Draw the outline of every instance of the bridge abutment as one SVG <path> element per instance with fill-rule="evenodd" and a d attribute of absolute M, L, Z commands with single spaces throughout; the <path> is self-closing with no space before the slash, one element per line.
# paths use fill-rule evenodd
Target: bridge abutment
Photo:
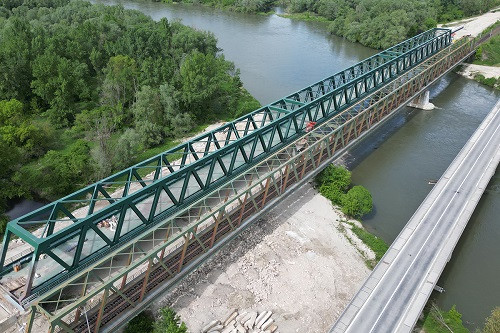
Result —
<path fill-rule="evenodd" d="M 419 109 L 426 110 L 433 110 L 435 107 L 435 105 L 429 101 L 430 97 L 430 92 L 431 91 L 427 90 L 412 100 L 408 105 L 408 106 Z"/>

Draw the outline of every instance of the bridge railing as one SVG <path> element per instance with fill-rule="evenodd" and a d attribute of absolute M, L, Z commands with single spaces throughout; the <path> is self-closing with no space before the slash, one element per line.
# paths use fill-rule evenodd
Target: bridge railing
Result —
<path fill-rule="evenodd" d="M 433 29 L 384 51 L 322 81 L 188 142 L 127 169 L 13 221 L 8 224 L 0 257 L 1 276 L 12 272 L 12 264 L 6 265 L 9 242 L 15 234 L 33 247 L 33 251 L 19 259 L 20 270 L 27 277 L 23 293 L 15 295 L 20 299 L 29 296 L 33 291 L 36 295 L 47 291 L 49 287 L 92 265 L 115 249 L 132 240 L 140 234 L 214 189 L 221 186 L 282 147 L 302 136 L 309 121 L 322 123 L 393 80 L 451 43 L 451 31 L 447 29 Z M 34 280 L 34 275 L 41 266 L 53 268 L 44 279 Z M 112 223 L 113 228 L 101 228 Z M 74 207 L 83 206 L 75 211 Z"/>

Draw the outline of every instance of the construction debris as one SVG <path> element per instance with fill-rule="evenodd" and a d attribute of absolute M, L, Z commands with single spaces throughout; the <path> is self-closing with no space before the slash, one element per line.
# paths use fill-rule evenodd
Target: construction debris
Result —
<path fill-rule="evenodd" d="M 169 293 L 152 305 L 152 312 L 167 306 L 173 308 L 193 333 L 198 332 L 215 319 L 219 319 L 224 330 L 224 321 L 238 309 L 238 315 L 246 310 L 251 317 L 241 325 L 250 333 L 255 330 L 259 332 L 262 328 L 256 329 L 257 317 L 267 310 L 272 310 L 273 323 L 265 331 L 271 331 L 277 325 L 275 331 L 292 332 L 323 333 L 330 329 L 333 321 L 338 317 L 369 273 L 363 257 L 339 228 L 342 215 L 333 209 L 331 202 L 314 191 L 310 184 L 306 184 L 278 205 L 273 212 L 247 228 L 242 234 L 198 268 Z M 368 247 L 367 252 L 372 253 Z"/>
<path fill-rule="evenodd" d="M 244 311 L 240 312 L 235 309 L 230 311 L 229 315 L 225 317 L 225 319 L 221 325 L 221 320 L 214 320 L 202 328 L 201 333 L 279 333 L 277 330 L 278 328 L 272 317 L 272 311 L 263 311 L 259 313 L 255 311 L 251 312 Z"/>
<path fill-rule="evenodd" d="M 100 228 L 108 228 L 112 231 L 115 231 L 117 226 L 118 221 L 117 217 L 113 215 L 111 218 L 103 220 L 96 225 Z"/>

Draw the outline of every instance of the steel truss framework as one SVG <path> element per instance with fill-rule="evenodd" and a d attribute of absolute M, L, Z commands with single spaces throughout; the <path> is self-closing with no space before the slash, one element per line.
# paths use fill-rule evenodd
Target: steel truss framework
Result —
<path fill-rule="evenodd" d="M 25 305 L 75 275 L 90 267 L 133 240 L 149 229 L 153 229 L 164 220 L 191 206 L 195 202 L 256 165 L 270 155 L 302 136 L 309 121 L 323 123 L 350 107 L 363 98 L 391 82 L 446 47 L 451 44 L 451 30 L 432 29 L 373 56 L 345 70 L 192 140 L 96 183 L 13 221 L 8 224 L 0 254 L 0 277 L 12 271 L 13 264 L 21 265 L 25 270 L 26 282 L 22 290 L 12 295 Z M 25 252 L 8 257 L 8 242 L 17 235 L 32 247 Z M 52 277 L 34 280 L 41 256 L 53 267 Z M 110 219 L 116 220 L 117 225 L 113 232 L 104 232 L 98 224 Z M 71 255 L 62 256 L 69 248 L 73 248 Z M 71 211 L 76 207 L 81 207 L 78 214 Z"/>
<path fill-rule="evenodd" d="M 324 122 L 295 142 L 284 146 L 227 183 L 211 191 L 185 208 L 168 217 L 163 223 L 152 226 L 131 244 L 125 244 L 113 251 L 108 257 L 101 259 L 91 268 L 87 267 L 77 276 L 71 278 L 40 297 L 32 306 L 31 317 L 26 331 L 31 331 L 36 314 L 43 314 L 51 323 L 50 331 L 79 332 L 98 332 L 101 327 L 112 326 L 113 319 L 119 314 L 129 316 L 137 312 L 157 294 L 169 287 L 178 279 L 197 266 L 200 262 L 242 230 L 257 215 L 264 211 L 320 170 L 350 145 L 435 81 L 442 75 L 469 56 L 482 39 L 471 40 L 461 39 L 448 48 L 429 58 L 392 82 Z M 299 142 L 303 145 L 303 150 L 296 150 Z"/>

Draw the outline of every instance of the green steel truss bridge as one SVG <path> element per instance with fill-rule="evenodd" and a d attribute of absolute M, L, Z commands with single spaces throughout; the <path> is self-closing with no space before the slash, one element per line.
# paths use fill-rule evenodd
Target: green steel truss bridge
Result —
<path fill-rule="evenodd" d="M 451 30 L 435 28 L 407 40 L 286 97 L 91 185 L 8 223 L 0 253 L 0 287 L 8 299 L 30 312 L 25 332 L 45 330 L 52 332 L 110 332 L 142 310 L 157 296 L 172 286 L 230 240 L 276 202 L 316 174 L 353 144 L 407 103 L 445 73 L 468 57 L 487 36 L 452 41 Z M 311 121 L 316 124 L 310 131 Z"/>

